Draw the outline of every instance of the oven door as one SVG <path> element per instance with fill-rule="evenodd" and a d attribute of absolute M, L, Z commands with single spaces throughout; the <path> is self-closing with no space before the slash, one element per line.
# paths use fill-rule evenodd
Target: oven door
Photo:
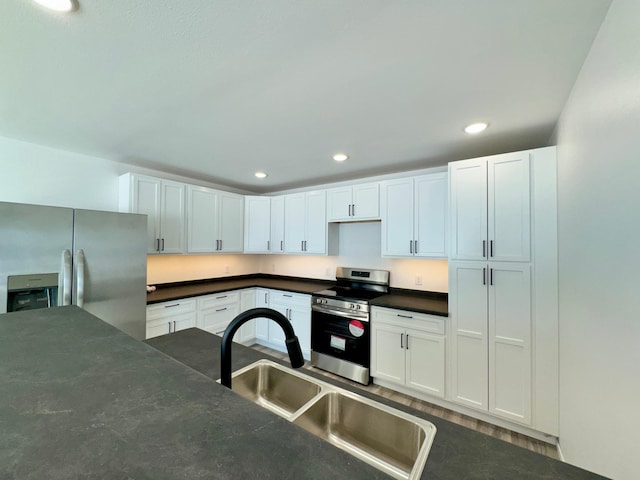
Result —
<path fill-rule="evenodd" d="M 343 312 L 330 310 L 320 307 L 312 306 L 312 320 L 311 347 L 313 351 L 321 353 L 369 368 L 370 364 L 370 337 L 368 315 L 348 314 Z"/>

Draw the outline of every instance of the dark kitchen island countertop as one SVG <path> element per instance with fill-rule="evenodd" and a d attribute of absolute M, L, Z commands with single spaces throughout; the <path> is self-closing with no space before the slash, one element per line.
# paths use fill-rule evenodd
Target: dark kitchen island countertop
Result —
<path fill-rule="evenodd" d="M 147 479 L 257 479 L 383 479 L 387 476 L 272 413 L 240 397 L 214 381 L 219 377 L 219 337 L 194 328 L 142 342 L 138 342 L 77 307 L 61 307 L 0 315 L 0 479 L 124 478 Z M 451 423 L 364 393 L 360 393 L 432 421 L 439 428 L 421 479 L 596 479 L 601 477 Z M 237 369 L 267 355 L 234 343 L 232 368 Z"/>

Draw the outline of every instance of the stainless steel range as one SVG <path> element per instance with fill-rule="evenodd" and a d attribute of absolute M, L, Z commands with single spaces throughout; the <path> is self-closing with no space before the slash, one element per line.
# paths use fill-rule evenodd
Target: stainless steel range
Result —
<path fill-rule="evenodd" d="M 370 343 L 369 300 L 388 293 L 389 283 L 389 271 L 338 267 L 336 273 L 337 284 L 333 287 L 313 294 L 312 303 L 311 363 L 315 366 L 366 385 L 370 380 Z"/>

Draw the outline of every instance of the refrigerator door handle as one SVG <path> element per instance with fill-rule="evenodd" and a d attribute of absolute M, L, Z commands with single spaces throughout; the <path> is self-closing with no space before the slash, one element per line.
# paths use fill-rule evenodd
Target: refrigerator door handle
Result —
<path fill-rule="evenodd" d="M 83 308 L 84 300 L 85 261 L 84 251 L 80 249 L 76 252 L 77 266 L 76 276 L 77 284 L 77 288 L 76 305 L 81 308 Z"/>
<path fill-rule="evenodd" d="M 72 274 L 72 267 L 71 254 L 70 250 L 66 249 L 62 251 L 62 299 L 61 306 L 71 305 L 71 288 L 72 284 L 71 280 Z"/>

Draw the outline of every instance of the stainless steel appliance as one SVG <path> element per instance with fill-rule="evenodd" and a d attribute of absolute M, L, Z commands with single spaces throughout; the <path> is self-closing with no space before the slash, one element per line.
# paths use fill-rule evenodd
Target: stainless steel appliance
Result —
<path fill-rule="evenodd" d="M 333 287 L 313 294 L 312 303 L 311 363 L 315 366 L 366 385 L 370 380 L 370 339 L 369 300 L 389 292 L 389 271 L 338 267 L 336 273 L 337 284 Z"/>
<path fill-rule="evenodd" d="M 30 308 L 42 308 L 67 305 L 77 305 L 137 339 L 143 339 L 145 334 L 146 308 L 146 216 L 142 215 L 95 211 L 0 202 L 0 313 Z"/>

